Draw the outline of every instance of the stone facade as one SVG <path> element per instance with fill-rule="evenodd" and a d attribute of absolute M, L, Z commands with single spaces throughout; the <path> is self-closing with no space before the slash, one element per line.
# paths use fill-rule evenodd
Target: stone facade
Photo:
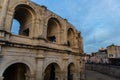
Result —
<path fill-rule="evenodd" d="M 102 48 L 97 51 L 98 52 L 92 53 L 91 60 L 92 63 L 100 63 L 105 64 L 103 63 L 108 63 L 107 50 L 107 49 Z"/>
<path fill-rule="evenodd" d="M 107 50 L 108 54 L 108 58 L 120 58 L 120 46 L 118 46 L 113 44 L 109 46 L 108 45 Z"/>
<path fill-rule="evenodd" d="M 80 32 L 75 29 L 74 26 L 67 22 L 67 20 L 62 18 L 59 16 L 50 11 L 44 6 L 40 6 L 28 0 L 0 0 L 0 80 L 83 80 L 84 78 L 84 70 L 83 45 L 83 41 Z M 12 31 L 12 24 L 14 19 L 18 21 L 20 24 L 19 30 L 18 34 L 13 34 Z"/>
<path fill-rule="evenodd" d="M 120 63 L 120 46 L 112 44 L 113 45 L 108 46 L 107 49 L 108 55 L 109 63 L 115 65 L 120 65 L 119 61 Z"/>

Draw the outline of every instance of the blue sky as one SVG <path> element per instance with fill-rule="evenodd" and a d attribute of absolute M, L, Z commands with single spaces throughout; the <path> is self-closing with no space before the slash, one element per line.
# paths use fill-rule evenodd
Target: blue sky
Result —
<path fill-rule="evenodd" d="M 64 18 L 65 18 L 72 24 L 80 31 L 81 31 L 84 41 L 84 51 L 87 53 L 95 52 L 100 48 L 104 48 L 112 44 L 113 43 L 117 45 L 120 45 L 120 0 L 31 0 L 33 1 L 40 5 L 45 5 L 48 9 Z"/>

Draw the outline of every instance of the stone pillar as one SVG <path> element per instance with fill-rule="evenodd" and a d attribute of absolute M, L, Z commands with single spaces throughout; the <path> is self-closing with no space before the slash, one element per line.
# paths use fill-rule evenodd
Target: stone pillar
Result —
<path fill-rule="evenodd" d="M 4 56 L 2 54 L 2 46 L 0 44 L 0 57 Z"/>
<path fill-rule="evenodd" d="M 4 29 L 4 25 L 7 12 L 9 3 L 10 0 L 4 0 L 4 3 L 3 3 L 1 12 L 0 17 L 0 30 L 3 30 Z"/>
<path fill-rule="evenodd" d="M 62 80 L 67 80 L 67 74 L 68 76 L 67 71 L 68 65 L 67 67 L 68 62 L 68 58 L 67 55 L 62 55 L 64 56 L 63 59 L 63 71 L 61 72 L 62 76 Z"/>
<path fill-rule="evenodd" d="M 25 80 L 35 80 L 35 74 L 26 73 L 25 76 Z"/>
<path fill-rule="evenodd" d="M 1 76 L 0 75 L 0 80 L 3 80 L 5 78 Z"/>
<path fill-rule="evenodd" d="M 76 75 L 75 71 L 71 71 L 74 72 L 72 74 L 73 76 L 73 80 L 78 80 L 77 77 L 77 73 Z"/>
<path fill-rule="evenodd" d="M 25 74 L 25 80 L 30 80 L 30 74 L 26 73 Z"/>
<path fill-rule="evenodd" d="M 30 79 L 25 79 L 28 80 L 37 80 L 35 78 L 35 74 L 30 74 Z"/>
<path fill-rule="evenodd" d="M 67 45 L 67 37 L 68 39 L 67 33 L 68 32 L 67 29 L 68 24 L 67 26 L 67 21 L 66 19 L 65 25 L 63 26 L 65 26 L 62 32 L 63 32 L 62 35 L 62 40 L 61 40 L 64 45 Z"/>
<path fill-rule="evenodd" d="M 76 80 L 80 80 L 80 57 L 78 56 L 76 56 L 76 71 L 75 69 L 76 76 Z"/>
<path fill-rule="evenodd" d="M 61 74 L 62 78 L 61 76 L 62 79 L 60 80 L 67 80 L 67 69 L 66 71 L 62 71 Z"/>
<path fill-rule="evenodd" d="M 36 80 L 43 80 L 44 76 L 43 75 L 43 64 L 45 56 L 44 58 L 44 56 L 39 54 L 36 58 L 37 60 L 37 65 L 36 76 Z"/>
<path fill-rule="evenodd" d="M 0 55 L 2 51 L 2 46 L 0 44 Z"/>
<path fill-rule="evenodd" d="M 80 66 L 80 80 L 85 80 L 85 68 L 84 57 L 81 56 L 80 59 L 81 57 L 80 63 L 81 61 Z"/>

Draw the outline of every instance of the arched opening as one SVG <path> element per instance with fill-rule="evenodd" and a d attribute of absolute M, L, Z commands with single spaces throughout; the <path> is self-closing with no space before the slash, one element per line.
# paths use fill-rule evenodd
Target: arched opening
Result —
<path fill-rule="evenodd" d="M 13 24 L 14 24 L 16 19 L 17 23 L 20 23 L 17 25 L 16 23 L 15 26 L 12 25 L 11 31 L 11 32 L 14 31 L 15 31 L 15 35 L 17 32 L 18 35 L 29 36 L 30 34 L 30 29 L 32 25 L 33 13 L 34 12 L 31 7 L 30 7 L 26 5 L 20 4 L 22 5 L 18 5 L 15 9 L 13 20 L 12 24 Z M 17 27 L 19 30 L 16 30 Z"/>
<path fill-rule="evenodd" d="M 44 80 L 59 80 L 60 78 L 60 70 L 61 72 L 59 65 L 55 63 L 50 63 L 52 64 L 49 64 L 45 70 L 44 75 Z"/>
<path fill-rule="evenodd" d="M 48 22 L 47 29 L 47 40 L 50 42 L 55 43 L 59 43 L 60 35 L 60 25 L 58 20 L 54 18 L 50 18 Z"/>
<path fill-rule="evenodd" d="M 22 63 L 16 63 L 11 65 L 4 71 L 3 75 L 4 79 L 2 80 L 31 80 L 29 79 L 30 75 L 30 71 L 28 66 Z"/>
<path fill-rule="evenodd" d="M 68 71 L 67 80 L 73 80 L 74 79 L 74 75 L 75 67 L 73 63 L 72 63 L 68 65 Z"/>
<path fill-rule="evenodd" d="M 67 42 L 67 46 L 72 47 L 74 43 L 74 32 L 72 28 L 69 28 L 67 32 L 67 37 L 68 35 Z"/>

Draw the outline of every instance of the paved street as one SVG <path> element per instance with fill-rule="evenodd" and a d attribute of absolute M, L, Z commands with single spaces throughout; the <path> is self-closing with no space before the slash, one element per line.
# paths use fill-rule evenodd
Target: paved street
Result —
<path fill-rule="evenodd" d="M 86 80 L 120 80 L 120 79 L 116 79 L 106 75 L 99 73 L 94 71 L 86 70 Z"/>

